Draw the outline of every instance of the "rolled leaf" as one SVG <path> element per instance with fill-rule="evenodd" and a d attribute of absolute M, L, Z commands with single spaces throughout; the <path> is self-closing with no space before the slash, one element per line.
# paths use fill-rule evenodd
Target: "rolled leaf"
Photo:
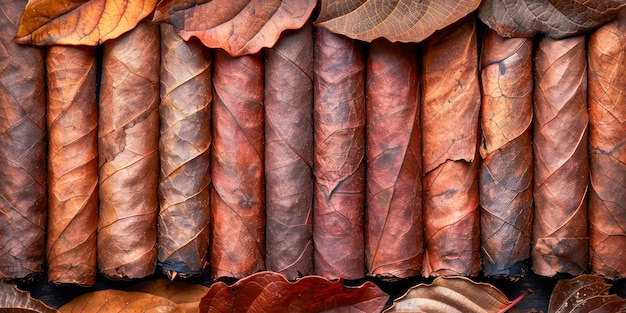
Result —
<path fill-rule="evenodd" d="M 365 60 L 359 44 L 355 41 L 319 28 L 315 35 L 314 51 L 315 55 L 314 70 L 314 174 L 315 180 L 313 225 L 314 251 L 314 265 L 316 274 L 331 279 L 341 278 L 356 279 L 364 277 L 364 232 L 363 228 L 364 216 L 365 132 Z"/>
<path fill-rule="evenodd" d="M 478 74 L 477 44 L 475 23 L 472 16 L 452 25 L 425 41 L 422 59 L 422 125 L 423 187 L 424 240 L 425 248 L 422 275 L 427 276 L 452 275 L 477 275 L 480 268 L 479 238 L 478 177 L 477 148 L 479 123 L 480 93 Z"/>
<path fill-rule="evenodd" d="M 46 188 L 46 101 L 44 55 L 41 49 L 16 45 L 12 40 L 25 5 L 26 1 L 4 0 L 0 2 L 2 12 L 0 19 L 0 94 L 0 279 L 21 279 L 42 271 L 45 248 L 45 228 L 47 199 Z"/>
<path fill-rule="evenodd" d="M 213 83 L 215 99 L 212 112 L 213 140 L 211 162 L 211 175 L 213 183 L 211 198 L 211 210 L 212 232 L 210 253 L 211 273 L 214 278 L 225 277 L 241 278 L 265 268 L 264 260 L 265 252 L 265 203 L 263 163 L 264 155 L 263 60 L 260 54 L 251 55 L 235 58 L 220 50 L 216 50 L 214 57 Z"/>
<path fill-rule="evenodd" d="M 163 272 L 171 278 L 177 276 L 193 276 L 202 274 L 208 265 L 210 205 L 210 178 L 211 110 L 212 96 L 210 51 L 196 41 L 185 42 L 176 33 L 171 25 L 161 24 L 161 70 L 160 137 L 159 146 L 160 168 L 159 197 L 160 209 L 158 217 L 158 262 Z"/>
<path fill-rule="evenodd" d="M 484 39 L 481 58 L 482 97 L 481 114 L 482 137 L 480 149 L 482 161 L 479 173 L 481 242 L 484 272 L 488 276 L 519 276 L 528 271 L 527 260 L 530 256 L 533 205 L 532 188 L 532 152 L 531 131 L 533 111 L 533 95 L 532 40 L 523 38 L 514 38 L 508 39 L 501 37 L 494 31 L 487 31 Z"/>
<path fill-rule="evenodd" d="M 97 139 L 98 109 L 96 91 L 96 48 L 83 46 L 53 46 L 48 48 L 46 55 L 48 90 L 48 110 L 47 114 L 49 138 L 48 167 L 49 200 L 47 234 L 47 246 L 48 280 L 54 283 L 64 283 L 88 286 L 94 285 L 97 271 L 96 246 L 96 233 L 98 222 L 98 158 Z"/>
<path fill-rule="evenodd" d="M 268 270 L 278 272 L 290 279 L 313 274 L 312 212 L 313 208 L 313 176 L 312 172 L 313 160 L 313 36 L 311 24 L 307 23 L 301 30 L 284 32 L 275 46 L 265 52 L 266 65 L 265 70 L 265 126 L 266 146 L 265 150 L 266 227 L 266 264 Z"/>
<path fill-rule="evenodd" d="M 159 26 L 148 22 L 142 22 L 133 30 L 114 40 L 107 42 L 104 47 L 102 80 L 100 92 L 99 136 L 99 151 L 100 175 L 99 179 L 100 205 L 97 244 L 99 268 L 103 275 L 111 279 L 128 279 L 144 277 L 153 273 L 156 265 L 156 225 L 158 210 L 158 197 L 159 161 L 158 152 L 159 130 L 159 63 L 160 55 Z"/>
<path fill-rule="evenodd" d="M 587 126 L 589 120 L 587 110 L 587 81 L 585 41 L 584 35 L 561 40 L 555 40 L 545 37 L 539 40 L 536 54 L 535 73 L 533 146 L 534 150 L 534 190 L 535 216 L 533 230 L 533 243 L 532 253 L 533 271 L 539 275 L 552 276 L 558 273 L 577 275 L 587 270 L 588 266 L 587 209 L 586 195 L 589 178 L 589 169 L 587 149 Z"/>
<path fill-rule="evenodd" d="M 370 46 L 367 67 L 366 103 L 367 115 L 366 151 L 367 163 L 365 238 L 365 252 L 368 275 L 390 278 L 404 278 L 419 275 L 423 256 L 422 251 L 422 211 L 421 166 L 420 90 L 417 52 L 414 46 L 406 44 L 392 44 L 385 40 L 376 40 Z"/>
<path fill-rule="evenodd" d="M 591 271 L 607 278 L 614 279 L 626 277 L 626 265 L 624 261 L 626 248 L 626 93 L 626 41 L 626 9 L 619 18 L 594 32 L 588 40 L 588 64 L 589 68 L 588 95 L 589 119 L 590 188 L 589 199 L 589 224 Z"/>

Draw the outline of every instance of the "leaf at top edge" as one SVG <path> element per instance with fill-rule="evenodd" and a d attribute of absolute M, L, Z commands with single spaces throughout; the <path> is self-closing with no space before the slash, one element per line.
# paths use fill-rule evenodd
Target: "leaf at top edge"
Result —
<path fill-rule="evenodd" d="M 170 281 L 166 279 L 158 279 L 156 280 L 150 280 L 141 282 L 127 289 L 127 291 L 132 291 L 143 292 L 168 299 L 177 304 L 186 312 L 198 312 L 199 302 L 202 297 L 206 294 L 209 288 L 203 285 L 182 281 Z"/>
<path fill-rule="evenodd" d="M 3 282 L 0 282 L 0 312 L 29 312 L 52 313 L 58 311 L 48 306 L 39 300 L 31 297 L 29 292 L 19 290 L 15 285 Z"/>
<path fill-rule="evenodd" d="M 168 312 L 175 313 L 185 313 L 179 305 L 168 299 L 150 294 L 141 292 L 133 292 L 110 289 L 87 293 L 75 298 L 60 308 L 59 312 L 64 313 L 68 312 L 85 313 L 108 312 L 106 313 L 127 312 L 155 312 L 164 313 Z"/>
<path fill-rule="evenodd" d="M 282 31 L 289 29 L 300 29 L 309 18 L 316 5 L 317 0 L 215 0 L 211 1 L 167 0 L 161 0 L 157 6 L 153 21 L 158 22 L 166 22 L 173 25 L 184 41 L 196 36 L 206 46 L 212 48 L 222 48 L 232 56 L 239 56 L 256 53 L 265 47 L 272 47 L 278 39 Z"/>
<path fill-rule="evenodd" d="M 30 0 L 26 6 L 20 22 L 17 34 L 14 40 L 20 44 L 28 44 L 41 46 L 50 45 L 84 45 L 93 46 L 98 45 L 107 40 L 116 38 L 134 28 L 138 23 L 152 12 L 156 4 L 156 0 Z"/>
<path fill-rule="evenodd" d="M 381 312 L 389 296 L 371 281 L 357 287 L 348 287 L 343 285 L 343 280 L 331 281 L 319 276 L 306 276 L 294 282 L 289 282 L 283 275 L 273 272 L 260 272 L 243 278 L 229 287 L 222 282 L 214 283 L 200 302 L 200 311 L 223 312 L 318 312 L 326 311 L 357 312 Z"/>
<path fill-rule="evenodd" d="M 589 312 L 595 309 L 600 309 L 593 312 L 609 312 L 606 306 L 617 307 L 622 307 L 617 311 L 622 312 L 626 311 L 626 300 L 615 296 L 607 296 L 608 291 L 612 285 L 605 282 L 604 278 L 596 275 L 584 274 L 571 279 L 565 279 L 559 280 L 553 289 L 550 297 L 548 309 L 548 313 L 560 313 Z"/>
<path fill-rule="evenodd" d="M 385 38 L 393 42 L 419 42 L 425 39 L 435 32 L 455 22 L 474 11 L 480 5 L 480 0 L 425 0 L 421 1 L 407 0 L 321 0 L 320 14 L 316 22 L 316 26 L 324 27 L 332 32 L 363 41 L 370 42 L 377 38 Z"/>

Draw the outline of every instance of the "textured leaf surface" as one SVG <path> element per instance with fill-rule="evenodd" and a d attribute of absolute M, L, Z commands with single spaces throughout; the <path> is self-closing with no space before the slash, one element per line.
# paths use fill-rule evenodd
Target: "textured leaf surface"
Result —
<path fill-rule="evenodd" d="M 53 313 L 58 311 L 48 306 L 39 300 L 32 298 L 29 293 L 18 289 L 15 285 L 2 282 L 0 282 L 0 304 L 0 311 L 9 313 L 13 312 L 18 313 Z"/>
<path fill-rule="evenodd" d="M 48 168 L 49 200 L 47 228 L 47 246 L 48 280 L 57 283 L 66 283 L 90 286 L 95 283 L 97 270 L 96 249 L 96 233 L 98 221 L 98 159 L 97 140 L 98 108 L 96 94 L 96 48 L 81 46 L 55 46 L 47 48 L 46 61 L 48 88 Z"/>
<path fill-rule="evenodd" d="M 370 46 L 367 67 L 366 100 L 367 114 L 366 152 L 367 156 L 366 209 L 366 263 L 369 275 L 391 278 L 396 277 L 404 278 L 418 275 L 422 260 L 421 155 L 420 102 L 418 61 L 415 46 L 407 44 L 392 44 L 385 40 L 376 40 Z"/>
<path fill-rule="evenodd" d="M 161 64 L 160 87 L 161 101 L 159 109 L 161 125 L 159 145 L 160 169 L 158 231 L 158 260 L 162 270 L 170 277 L 201 275 L 208 266 L 208 260 L 210 208 L 210 172 L 211 118 L 212 91 L 211 80 L 211 58 L 210 51 L 196 41 L 186 42 L 179 37 L 171 25 L 161 24 Z"/>
<path fill-rule="evenodd" d="M 41 272 L 44 260 L 47 195 L 46 158 L 47 151 L 46 138 L 46 102 L 44 52 L 37 48 L 20 46 L 11 41 L 17 28 L 18 20 L 27 1 L 2 0 L 0 4 L 0 62 L 0 183 L 0 240 L 0 277 L 5 279 L 24 278 L 34 273 Z"/>
<path fill-rule="evenodd" d="M 159 159 L 158 155 L 159 121 L 159 50 L 160 43 L 158 25 L 143 22 L 132 31 L 104 45 L 102 82 L 100 91 L 99 138 L 99 152 L 100 174 L 99 180 L 100 208 L 97 241 L 98 263 L 101 273 L 111 279 L 127 279 L 144 277 L 154 273 L 157 255 L 156 247 L 158 203 L 158 183 Z"/>
<path fill-rule="evenodd" d="M 537 34 L 544 34 L 556 39 L 582 34 L 587 31 L 595 28 L 613 19 L 620 10 L 626 6 L 626 1 L 622 0 L 607 1 L 601 0 L 521 0 L 487 0 L 482 2 L 479 11 L 479 18 L 491 28 L 497 31 L 500 36 L 507 37 L 531 37 Z"/>
<path fill-rule="evenodd" d="M 284 32 L 275 46 L 265 52 L 266 65 L 265 70 L 265 117 L 266 147 L 265 151 L 266 189 L 266 203 L 267 269 L 284 274 L 289 279 L 295 279 L 302 275 L 313 275 L 313 244 L 312 240 L 313 180 L 312 168 L 313 164 L 313 32 L 311 23 L 307 23 L 301 30 Z"/>
<path fill-rule="evenodd" d="M 265 268 L 265 232 L 264 153 L 263 60 L 260 54 L 237 57 L 232 57 L 220 49 L 214 53 L 214 66 L 213 79 L 215 99 L 212 112 L 213 138 L 211 162 L 211 173 L 213 184 L 213 192 L 211 196 L 212 225 L 211 254 L 211 273 L 214 278 L 227 277 L 241 278 Z"/>
<path fill-rule="evenodd" d="M 134 28 L 138 23 L 152 12 L 156 4 L 156 0 L 30 0 L 20 21 L 20 25 L 16 37 L 16 42 L 23 44 L 46 45 L 87 45 L 94 46 L 118 37 L 122 34 Z"/>
<path fill-rule="evenodd" d="M 544 36 L 539 41 L 536 53 L 535 74 L 533 147 L 534 151 L 534 191 L 535 215 L 533 230 L 533 242 L 532 257 L 534 273 L 545 276 L 553 276 L 558 272 L 576 275 L 583 273 L 587 268 L 588 261 L 587 212 L 586 196 L 589 177 L 589 169 L 587 149 L 587 128 L 588 122 L 587 101 L 586 49 L 584 36 L 579 36 L 557 41 Z"/>
<path fill-rule="evenodd" d="M 608 291 L 612 286 L 606 283 L 602 277 L 593 275 L 581 275 L 571 279 L 565 279 L 559 280 L 553 289 L 550 297 L 548 311 L 550 313 L 591 312 L 626 312 L 626 300 L 622 299 L 615 295 L 607 295 Z"/>
<path fill-rule="evenodd" d="M 357 287 L 345 287 L 342 279 L 332 282 L 324 278 L 316 276 L 307 276 L 294 282 L 290 282 L 282 275 L 270 272 L 260 272 L 240 280 L 232 286 L 228 286 L 222 282 L 218 282 L 212 285 L 206 295 L 200 301 L 200 312 L 322 312 L 381 312 L 389 296 L 371 282 L 367 282 Z"/>
<path fill-rule="evenodd" d="M 150 280 L 139 283 L 126 290 L 151 294 L 160 297 L 168 299 L 177 304 L 184 312 L 191 313 L 198 312 L 199 304 L 200 299 L 206 294 L 209 288 L 203 285 L 190 283 L 182 281 L 170 281 L 166 279 L 160 279 L 156 280 Z"/>
<path fill-rule="evenodd" d="M 342 34 L 351 38 L 371 42 L 377 38 L 385 38 L 393 42 L 399 41 L 404 42 L 420 42 L 428 37 L 438 30 L 442 29 L 474 11 L 481 4 L 479 0 L 444 1 L 384 0 L 321 0 L 320 11 L 316 24 L 338 34 Z"/>
<path fill-rule="evenodd" d="M 318 29 L 315 36 L 314 89 L 314 140 L 315 144 L 314 167 L 315 184 L 313 224 L 314 250 L 314 266 L 318 275 L 331 279 L 339 278 L 356 279 L 364 277 L 364 243 L 363 222 L 364 218 L 365 160 L 365 61 L 359 44 L 355 41 L 340 35 L 334 34 L 324 29 Z"/>
<path fill-rule="evenodd" d="M 592 33 L 588 43 L 588 74 L 590 129 L 589 138 L 590 168 L 589 221 L 591 264 L 592 272 L 611 279 L 626 278 L 626 265 L 624 261 L 626 248 L 626 74 L 626 36 L 626 9 L 619 18 Z"/>
<path fill-rule="evenodd" d="M 533 199 L 532 194 L 532 152 L 531 131 L 533 111 L 533 95 L 532 40 L 521 38 L 504 39 L 494 31 L 488 31 L 484 38 L 481 59 L 482 94 L 481 115 L 481 130 L 482 138 L 480 152 L 482 158 L 479 180 L 481 215 L 481 243 L 484 271 L 486 275 L 519 276 L 527 270 L 524 261 L 529 258 L 532 228 Z"/>
<path fill-rule="evenodd" d="M 120 312 L 135 312 L 184 313 L 183 309 L 172 301 L 165 298 L 142 292 L 130 292 L 111 289 L 91 292 L 75 298 L 60 308 L 58 312 L 65 313 L 86 313 L 109 312 L 113 313 Z"/>
<path fill-rule="evenodd" d="M 188 41 L 191 37 L 197 37 L 209 48 L 222 48 L 233 56 L 240 56 L 259 52 L 261 48 L 273 46 L 278 39 L 281 32 L 287 29 L 299 29 L 308 20 L 317 2 L 316 0 L 228 0 L 206 1 L 172 0 L 161 0 L 157 6 L 153 21 L 161 22 L 165 21 L 173 25 L 181 37 Z"/>

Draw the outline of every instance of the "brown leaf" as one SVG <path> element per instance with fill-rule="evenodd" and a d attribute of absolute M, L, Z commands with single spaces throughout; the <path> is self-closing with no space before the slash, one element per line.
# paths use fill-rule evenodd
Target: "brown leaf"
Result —
<path fill-rule="evenodd" d="M 590 119 L 589 145 L 590 165 L 589 224 L 591 267 L 592 272 L 611 279 L 626 278 L 626 262 L 624 262 L 626 247 L 626 146 L 624 142 L 626 135 L 626 96 L 626 75 L 620 74 L 626 72 L 626 10 L 622 10 L 621 16 L 613 22 L 602 27 L 590 36 L 588 44 L 588 86 L 589 94 L 588 103 Z"/>
<path fill-rule="evenodd" d="M 418 275 L 422 261 L 422 214 L 420 116 L 420 91 L 417 53 L 415 46 L 404 44 L 392 44 L 385 40 L 376 40 L 370 46 L 367 67 L 366 101 L 367 113 L 366 152 L 367 156 L 366 209 L 366 263 L 369 275 L 391 278 L 395 277 L 404 278 Z"/>
<path fill-rule="evenodd" d="M 44 303 L 37 299 L 32 298 L 29 293 L 18 289 L 15 285 L 2 282 L 0 282 L 0 312 L 41 313 L 53 313 L 58 311 L 48 306 Z"/>
<path fill-rule="evenodd" d="M 264 155 L 263 60 L 260 54 L 232 57 L 222 50 L 216 50 L 214 56 L 213 86 L 215 99 L 212 112 L 213 138 L 211 161 L 211 173 L 213 184 L 211 203 L 212 238 L 211 243 L 211 273 L 214 278 L 225 277 L 241 278 L 265 268 L 264 260 L 265 252 L 265 212 L 264 173 L 263 169 Z"/>
<path fill-rule="evenodd" d="M 161 22 L 165 21 L 173 25 L 183 39 L 188 40 L 192 37 L 197 37 L 209 48 L 222 48 L 232 56 L 240 56 L 259 52 L 261 48 L 273 46 L 278 39 L 281 32 L 287 29 L 298 29 L 308 20 L 316 4 L 317 0 L 216 0 L 212 1 L 162 0 L 157 5 L 154 17 L 154 22 Z"/>
<path fill-rule="evenodd" d="M 313 224 L 314 250 L 314 265 L 316 274 L 331 279 L 340 278 L 357 279 L 364 277 L 364 243 L 363 222 L 364 218 L 365 150 L 365 61 L 359 43 L 343 36 L 334 34 L 324 29 L 318 29 L 315 35 L 314 90 L 314 169 L 315 183 Z"/>
<path fill-rule="evenodd" d="M 150 280 L 142 282 L 131 287 L 126 291 L 134 291 L 146 293 L 171 300 L 173 302 L 179 305 L 184 312 L 191 313 L 198 312 L 200 299 L 206 294 L 209 288 L 203 285 L 190 283 L 182 281 L 170 281 L 166 279 L 159 279 L 157 280 Z"/>
<path fill-rule="evenodd" d="M 178 305 L 172 301 L 165 298 L 142 292 L 132 292 L 109 289 L 87 293 L 75 298 L 60 308 L 58 312 L 65 313 L 92 313 L 105 312 L 109 313 L 136 312 L 159 312 L 184 313 L 183 309 Z"/>
<path fill-rule="evenodd" d="M 127 279 L 144 277 L 153 273 L 156 266 L 156 222 L 158 211 L 158 179 L 159 163 L 158 154 L 159 120 L 159 26 L 148 22 L 142 22 L 133 30 L 114 40 L 107 42 L 104 46 L 102 82 L 100 92 L 99 136 L 100 190 L 100 208 L 97 241 L 98 263 L 101 273 L 112 279 Z"/>
<path fill-rule="evenodd" d="M 290 279 L 313 274 L 313 244 L 312 240 L 313 180 L 312 168 L 313 164 L 313 32 L 311 23 L 307 23 L 302 29 L 295 31 L 285 31 L 273 48 L 265 51 L 265 127 L 266 137 L 265 160 L 266 182 L 265 180 L 267 222 L 266 226 L 267 246 L 266 266 L 268 270 L 278 272 Z"/>
<path fill-rule="evenodd" d="M 18 20 L 27 1 L 18 1 L 2 0 L 0 9 L 0 83 L 0 279 L 20 279 L 42 271 L 44 259 L 47 194 L 46 157 L 47 153 L 46 136 L 46 109 L 45 68 L 43 51 L 37 48 L 21 46 L 11 41 L 17 28 Z"/>
<path fill-rule="evenodd" d="M 87 45 L 94 46 L 118 37 L 122 34 L 136 27 L 138 23 L 152 12 L 156 4 L 156 0 L 30 0 L 20 21 L 19 29 L 14 40 L 21 44 L 46 45 Z"/>
<path fill-rule="evenodd" d="M 162 270 L 168 277 L 201 275 L 208 266 L 208 261 L 210 206 L 210 187 L 211 106 L 212 102 L 211 67 L 211 52 L 197 41 L 185 42 L 176 33 L 171 25 L 161 24 L 161 66 L 160 85 L 161 103 L 159 108 L 161 125 L 159 146 L 160 168 L 159 198 L 160 208 L 158 219 L 158 259 Z"/>
<path fill-rule="evenodd" d="M 222 282 L 214 283 L 200 302 L 200 312 L 323 312 L 381 312 L 389 296 L 371 282 L 367 282 L 357 287 L 345 287 L 342 279 L 332 282 L 324 278 L 316 276 L 307 276 L 294 282 L 290 282 L 282 275 L 271 272 L 260 272 L 240 280 L 232 286 L 228 286 Z"/>
<path fill-rule="evenodd" d="M 92 286 L 95 282 L 97 270 L 96 249 L 96 233 L 98 221 L 98 162 L 97 139 L 98 108 L 96 94 L 96 48 L 81 46 L 52 46 L 47 49 L 46 61 L 48 88 L 48 109 L 47 113 L 49 137 L 48 166 L 49 197 L 47 239 L 48 279 L 55 283 L 65 283 Z"/>
<path fill-rule="evenodd" d="M 607 295 L 608 291 L 612 286 L 606 283 L 602 277 L 593 275 L 581 275 L 571 279 L 567 279 L 559 280 L 553 289 L 549 302 L 548 313 L 589 312 L 614 312 L 626 312 L 626 300 L 622 299 L 615 295 Z"/>
<path fill-rule="evenodd" d="M 434 313 L 463 312 L 467 313 L 474 312 L 504 312 L 523 299 L 527 293 L 522 295 L 513 301 L 509 301 L 507 297 L 499 290 L 495 287 L 486 283 L 475 282 L 465 277 L 438 277 L 430 284 L 420 284 L 409 289 L 406 294 L 394 301 L 391 307 L 383 312 L 425 312 Z"/>
<path fill-rule="evenodd" d="M 479 16 L 482 21 L 497 32 L 502 37 L 531 37 L 537 34 L 544 34 L 553 38 L 558 39 L 581 34 L 612 20 L 620 10 L 626 6 L 626 1 L 621 0 L 613 1 L 596 0 L 592 1 L 584 0 L 499 0 L 495 1 L 486 0 L 481 3 L 479 10 Z"/>
<path fill-rule="evenodd" d="M 481 59 L 482 102 L 481 107 L 481 132 L 482 136 L 480 152 L 482 160 L 479 176 L 480 183 L 481 227 L 484 275 L 520 276 L 528 270 L 525 260 L 529 258 L 532 228 L 533 199 L 532 194 L 532 152 L 531 131 L 533 111 L 533 95 L 532 40 L 523 38 L 504 39 L 494 31 L 488 31 L 484 37 Z"/>
<path fill-rule="evenodd" d="M 426 1 L 402 0 L 391 1 L 383 0 L 321 0 L 320 13 L 316 22 L 317 26 L 323 27 L 335 33 L 344 35 L 354 39 L 370 42 L 377 38 L 385 38 L 393 42 L 420 42 L 428 37 L 438 30 L 442 29 L 474 11 L 480 5 L 480 0 L 466 0 L 456 1 L 452 0 Z"/>
<path fill-rule="evenodd" d="M 532 258 L 534 273 L 545 276 L 553 276 L 558 272 L 576 275 L 583 273 L 588 267 L 587 211 L 586 196 L 589 177 L 587 129 L 588 122 L 587 103 L 586 47 L 584 35 L 561 40 L 555 40 L 545 37 L 541 38 L 538 43 L 535 66 L 534 119 L 533 145 L 534 151 L 534 190 L 535 216 L 533 228 L 533 241 Z"/>

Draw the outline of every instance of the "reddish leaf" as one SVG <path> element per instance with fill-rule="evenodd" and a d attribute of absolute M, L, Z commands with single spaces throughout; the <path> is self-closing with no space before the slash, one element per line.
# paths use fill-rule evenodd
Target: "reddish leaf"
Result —
<path fill-rule="evenodd" d="M 281 32 L 287 29 L 298 29 L 308 20 L 316 4 L 317 0 L 217 0 L 211 1 L 161 0 L 156 7 L 154 21 L 159 22 L 166 21 L 174 26 L 182 38 L 188 40 L 192 37 L 198 37 L 207 47 L 223 49 L 233 56 L 240 56 L 259 52 L 261 48 L 273 46 L 278 39 Z"/>
<path fill-rule="evenodd" d="M 30 0 L 20 21 L 20 25 L 15 39 L 19 44 L 52 45 L 58 44 L 69 45 L 87 45 L 94 46 L 118 37 L 122 34 L 136 27 L 138 23 L 152 12 L 156 4 L 156 0 Z"/>
<path fill-rule="evenodd" d="M 393 42 L 399 41 L 404 42 L 419 42 L 427 38 L 437 30 L 442 29 L 474 11 L 480 5 L 480 0 L 464 0 L 460 1 L 448 0 L 432 1 L 396 0 L 392 1 L 384 0 L 321 0 L 321 6 L 316 25 L 323 27 L 335 33 L 344 35 L 354 39 L 370 42 L 377 38 L 385 38 Z"/>
<path fill-rule="evenodd" d="M 13 312 L 20 313 L 53 313 L 58 311 L 48 306 L 39 300 L 31 297 L 30 293 L 17 289 L 16 285 L 0 282 L 0 311 L 9 313 Z"/>
<path fill-rule="evenodd" d="M 358 287 L 345 287 L 342 279 L 332 282 L 319 276 L 307 276 L 295 282 L 290 282 L 282 275 L 270 272 L 260 272 L 240 280 L 232 286 L 228 286 L 222 282 L 218 282 L 212 285 L 207 294 L 200 300 L 200 312 L 320 312 L 324 311 L 341 312 L 381 312 L 389 296 L 371 282 L 367 282 Z"/>
<path fill-rule="evenodd" d="M 131 287 L 126 291 L 134 291 L 146 293 L 165 298 L 179 305 L 182 310 L 188 313 L 198 312 L 200 299 L 206 294 L 209 288 L 203 285 L 190 283 L 182 281 L 170 281 L 166 279 L 160 279 L 156 280 L 150 280 L 142 282 Z"/>
<path fill-rule="evenodd" d="M 553 289 L 549 302 L 548 313 L 559 313 L 578 312 L 582 313 L 591 312 L 597 313 L 604 312 L 626 312 L 626 300 L 620 298 L 615 295 L 607 295 L 608 290 L 611 288 L 611 284 L 606 284 L 603 278 L 599 276 L 589 275 L 581 275 L 572 279 L 567 279 L 559 280 Z"/>
<path fill-rule="evenodd" d="M 142 292 L 130 292 L 111 289 L 87 293 L 76 298 L 61 307 L 58 312 L 65 313 L 95 313 L 104 312 L 111 313 L 134 312 L 153 312 L 184 313 L 183 309 L 178 305 L 172 301 L 165 298 Z"/>

